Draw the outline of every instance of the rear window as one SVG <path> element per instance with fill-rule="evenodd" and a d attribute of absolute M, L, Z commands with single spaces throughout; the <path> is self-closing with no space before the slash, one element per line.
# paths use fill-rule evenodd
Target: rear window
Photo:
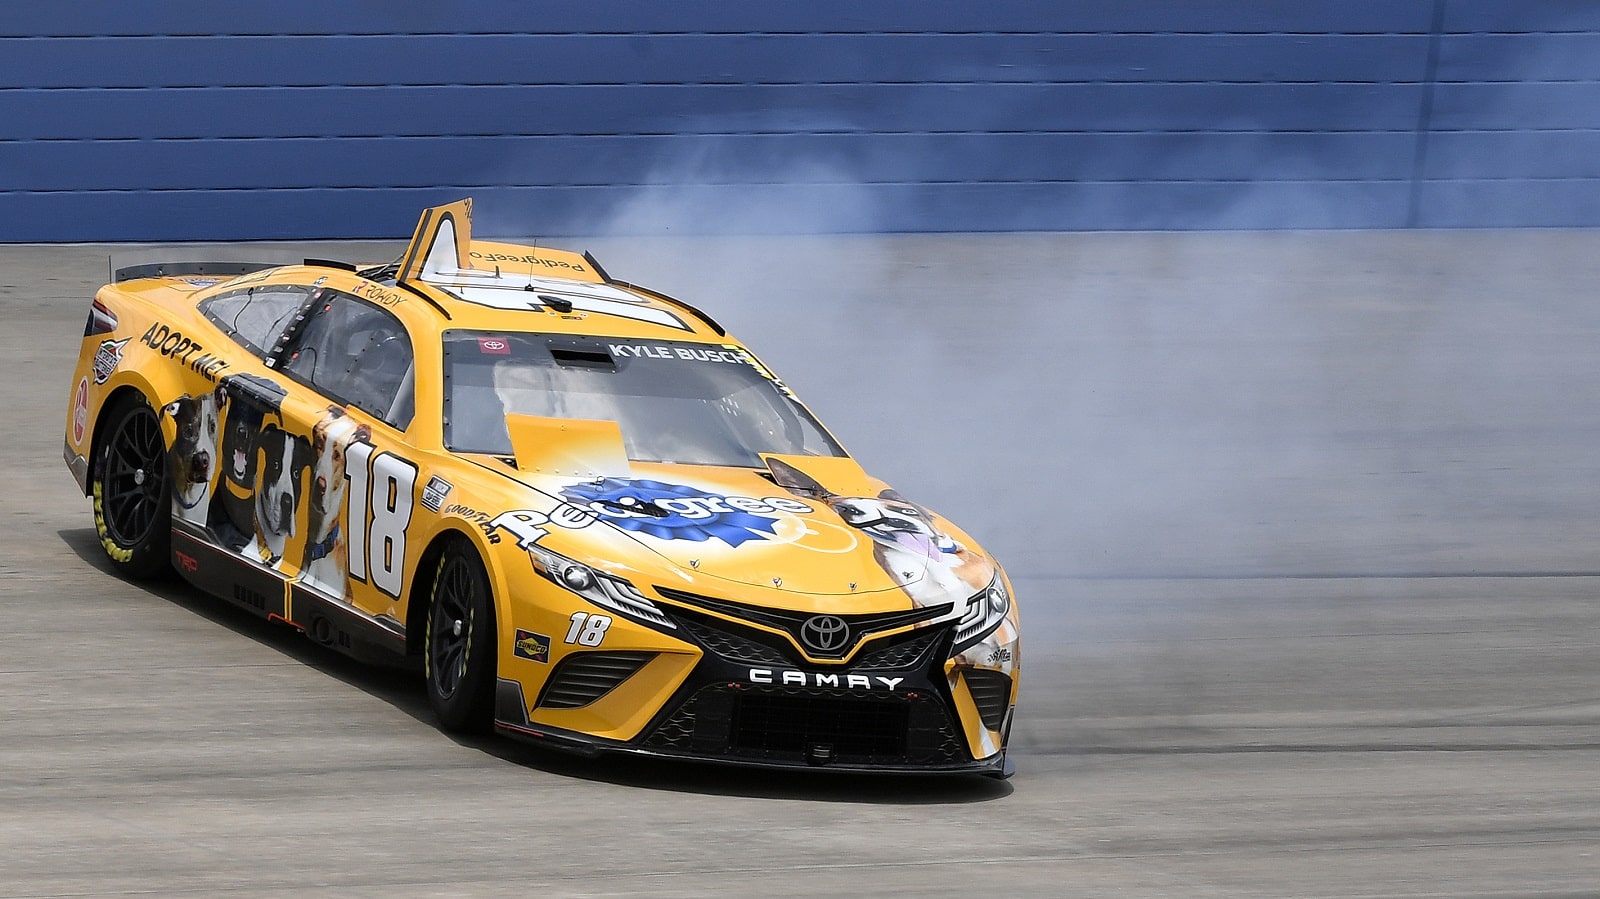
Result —
<path fill-rule="evenodd" d="M 204 301 L 199 306 L 200 311 L 236 342 L 258 357 L 265 357 L 270 353 L 308 299 L 309 291 L 302 287 L 279 285 L 264 285 L 222 294 Z"/>

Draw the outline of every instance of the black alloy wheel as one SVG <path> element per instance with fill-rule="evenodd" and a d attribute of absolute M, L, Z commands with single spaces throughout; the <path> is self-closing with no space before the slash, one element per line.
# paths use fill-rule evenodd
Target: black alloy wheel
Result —
<path fill-rule="evenodd" d="M 497 638 L 492 598 L 486 572 L 475 550 L 464 540 L 458 538 L 445 547 L 434 579 L 428 616 L 424 663 L 429 699 L 443 730 L 455 732 L 483 732 L 492 724 Z"/>
<path fill-rule="evenodd" d="M 170 570 L 171 505 L 164 438 L 157 415 L 141 395 L 119 401 L 106 416 L 92 483 L 95 525 L 103 549 L 119 573 L 138 579 L 157 577 Z"/>

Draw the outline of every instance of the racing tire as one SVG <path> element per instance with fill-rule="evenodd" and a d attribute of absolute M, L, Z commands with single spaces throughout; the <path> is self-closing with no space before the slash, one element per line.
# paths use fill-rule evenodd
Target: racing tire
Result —
<path fill-rule="evenodd" d="M 117 401 L 106 415 L 97 448 L 91 484 L 95 526 L 102 547 L 118 574 L 134 579 L 153 579 L 170 572 L 171 500 L 167 486 L 167 451 L 158 416 L 142 395 L 134 395 Z"/>
<path fill-rule="evenodd" d="M 432 585 L 423 658 L 427 695 L 441 728 L 447 732 L 482 733 L 492 726 L 496 664 L 497 636 L 493 599 L 486 570 L 476 551 L 465 540 L 455 539 L 444 548 Z"/>

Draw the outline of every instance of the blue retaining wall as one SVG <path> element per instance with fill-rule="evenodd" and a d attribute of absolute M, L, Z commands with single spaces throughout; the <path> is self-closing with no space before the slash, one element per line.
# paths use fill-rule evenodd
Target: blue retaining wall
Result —
<path fill-rule="evenodd" d="M 651 230 L 844 231 L 1595 226 L 1600 213 L 1600 3 L 1479 0 L 1142 0 L 1120 3 L 1055 0 L 815 0 L 802 4 L 748 0 L 532 2 L 528 0 L 285 0 L 253 5 L 197 0 L 79 0 L 54 4 L 6 3 L 0 10 L 0 241 L 397 237 L 408 234 L 422 206 L 475 195 L 482 225 L 503 233 L 571 234 Z"/>

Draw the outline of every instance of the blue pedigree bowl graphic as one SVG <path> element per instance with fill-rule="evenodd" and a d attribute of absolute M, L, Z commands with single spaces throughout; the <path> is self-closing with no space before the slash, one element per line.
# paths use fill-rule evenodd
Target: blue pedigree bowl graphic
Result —
<path fill-rule="evenodd" d="M 776 519 L 732 508 L 723 503 L 724 496 L 688 486 L 645 479 L 605 478 L 601 480 L 562 488 L 563 498 L 590 509 L 607 521 L 621 528 L 665 540 L 703 542 L 715 538 L 735 548 L 750 540 L 764 540 L 774 532 Z"/>

